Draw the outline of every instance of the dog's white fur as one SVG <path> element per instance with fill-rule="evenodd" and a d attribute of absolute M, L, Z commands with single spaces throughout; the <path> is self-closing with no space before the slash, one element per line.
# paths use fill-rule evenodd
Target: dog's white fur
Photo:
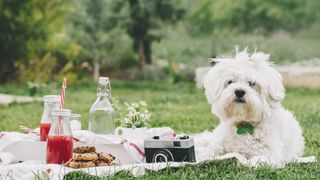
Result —
<path fill-rule="evenodd" d="M 220 120 L 220 124 L 214 129 L 212 138 L 208 139 L 210 152 L 215 156 L 219 156 L 230 153 L 237 153 L 245 156 L 250 164 L 254 166 L 261 163 L 265 163 L 272 166 L 279 167 L 303 155 L 304 147 L 304 141 L 301 128 L 291 112 L 282 107 L 281 102 L 285 95 L 285 90 L 283 86 L 281 75 L 274 69 L 269 61 L 269 55 L 261 52 L 250 54 L 245 51 L 236 53 L 234 57 L 217 58 L 213 60 L 216 64 L 211 68 L 205 77 L 203 82 L 207 99 L 212 108 L 212 113 L 218 116 Z M 254 131 L 253 135 L 246 134 L 244 135 L 238 135 L 234 126 L 234 121 L 247 121 L 254 125 Z M 235 102 L 235 89 L 241 89 L 245 91 L 244 99 L 245 103 L 239 103 Z"/>

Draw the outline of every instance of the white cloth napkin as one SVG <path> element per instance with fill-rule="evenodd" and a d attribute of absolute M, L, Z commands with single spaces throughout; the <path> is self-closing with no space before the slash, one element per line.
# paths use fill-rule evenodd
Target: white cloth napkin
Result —
<path fill-rule="evenodd" d="M 38 140 L 38 137 L 36 135 L 32 134 L 25 134 L 14 132 L 0 132 L 0 164 L 9 164 L 18 162 L 15 155 L 9 152 L 3 152 L 2 150 L 6 147 L 11 145 L 19 141 L 34 141 Z"/>
<path fill-rule="evenodd" d="M 16 156 L 11 153 L 1 153 L 0 151 L 0 164 L 8 164 L 15 163 L 17 162 L 16 157 Z"/>
<path fill-rule="evenodd" d="M 100 135 L 84 130 L 74 131 L 72 135 L 81 142 L 88 144 L 106 144 L 104 145 L 113 144 L 122 144 L 127 153 L 132 156 L 133 159 L 137 162 L 144 162 L 144 151 L 143 140 L 139 139 L 126 139 L 119 136 L 109 135 Z M 20 133 L 14 132 L 0 132 L 0 164 L 9 164 L 18 162 L 16 158 L 17 154 L 12 154 L 12 152 L 4 152 L 3 149 L 20 141 L 32 141 L 34 142 L 39 141 L 39 136 L 31 133 L 27 134 Z M 156 136 L 175 136 L 175 132 L 171 128 L 165 127 L 163 128 L 154 128 L 148 129 L 147 133 L 149 137 Z M 35 129 L 35 131 L 39 131 L 39 129 Z"/>

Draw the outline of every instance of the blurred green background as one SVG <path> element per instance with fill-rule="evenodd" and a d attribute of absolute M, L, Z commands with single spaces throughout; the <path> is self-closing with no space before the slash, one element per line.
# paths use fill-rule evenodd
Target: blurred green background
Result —
<path fill-rule="evenodd" d="M 29 86 L 41 86 L 49 83 L 60 82 L 63 77 L 67 77 L 69 84 L 80 84 L 88 82 L 92 77 L 96 78 L 101 75 L 113 78 L 129 80 L 136 79 L 166 79 L 171 82 L 193 81 L 194 67 L 208 65 L 208 58 L 231 53 L 237 44 L 242 48 L 248 47 L 252 51 L 256 49 L 270 53 L 273 61 L 279 64 L 284 64 L 320 56 L 320 0 L 314 0 L 303 1 L 299 0 L 180 0 L 151 0 L 116 0 L 54 0 L 1 0 L 0 5 L 0 83 L 11 83 L 20 84 L 29 82 Z"/>

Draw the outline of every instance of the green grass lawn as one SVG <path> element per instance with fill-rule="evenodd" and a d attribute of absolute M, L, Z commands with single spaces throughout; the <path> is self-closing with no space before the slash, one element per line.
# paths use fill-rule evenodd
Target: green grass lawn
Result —
<path fill-rule="evenodd" d="M 204 96 L 203 90 L 199 90 L 191 83 L 170 84 L 164 81 L 152 82 L 131 81 L 131 82 L 116 81 L 112 83 L 112 89 L 113 97 L 117 99 L 121 102 L 126 101 L 130 102 L 142 100 L 145 100 L 149 106 L 152 113 L 152 120 L 150 127 L 169 126 L 179 133 L 198 133 L 207 129 L 212 130 L 218 123 L 218 119 L 210 113 L 210 108 Z M 308 164 L 291 164 L 282 169 L 272 169 L 267 167 L 253 168 L 249 168 L 238 165 L 236 161 L 231 160 L 208 163 L 196 166 L 191 166 L 175 169 L 170 168 L 159 172 L 148 172 L 138 179 L 246 179 L 311 179 L 320 179 L 320 162 Z M 305 155 L 315 155 L 319 160 L 320 152 L 320 92 L 315 90 L 301 89 L 287 89 L 287 94 L 283 104 L 294 113 L 303 128 L 306 144 Z M 39 124 L 43 108 L 43 102 L 37 102 L 28 104 L 15 104 L 5 107 L 0 107 L 0 131 L 18 131 L 18 125 L 25 125 L 34 128 Z M 65 107 L 70 109 L 74 112 L 82 114 L 82 120 L 84 128 L 87 128 L 88 121 L 88 111 L 95 98 L 96 85 L 92 84 L 84 87 L 70 85 L 67 89 L 67 93 L 65 103 Z M 0 92 L 7 92 L 27 95 L 29 90 L 24 86 L 15 86 L 9 85 L 0 87 Z M 126 172 L 121 172 L 107 178 L 133 178 Z M 60 90 L 56 88 L 47 89 L 41 94 L 52 93 L 59 93 Z M 79 174 L 70 177 L 77 177 L 82 176 Z"/>

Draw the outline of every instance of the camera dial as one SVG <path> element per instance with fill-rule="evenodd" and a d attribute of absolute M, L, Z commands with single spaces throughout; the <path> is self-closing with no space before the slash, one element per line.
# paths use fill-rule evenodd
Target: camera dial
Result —
<path fill-rule="evenodd" d="M 153 136 L 153 139 L 157 140 L 161 138 L 158 136 Z"/>
<path fill-rule="evenodd" d="M 182 140 L 189 139 L 189 136 L 185 135 L 178 138 Z"/>
<path fill-rule="evenodd" d="M 160 150 L 155 153 L 154 153 L 152 161 L 156 163 L 161 162 L 165 162 L 174 161 L 174 159 L 172 154 L 169 150 L 165 149 L 161 149 L 163 150 Z"/>

